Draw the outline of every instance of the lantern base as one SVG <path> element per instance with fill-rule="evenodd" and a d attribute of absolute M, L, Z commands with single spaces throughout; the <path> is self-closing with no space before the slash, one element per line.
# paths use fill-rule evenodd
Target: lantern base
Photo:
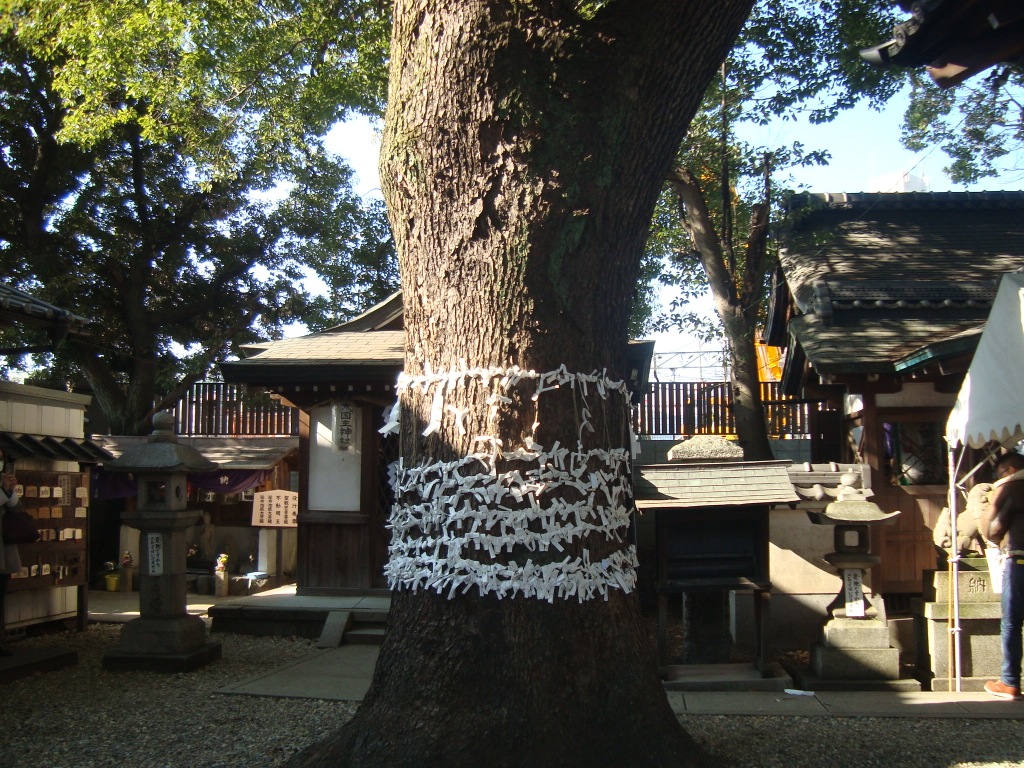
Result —
<path fill-rule="evenodd" d="M 222 646 L 219 640 L 206 642 L 201 648 L 182 654 L 161 653 L 154 654 L 136 653 L 120 650 L 110 651 L 104 654 L 102 662 L 102 669 L 116 671 L 152 671 L 166 673 L 179 673 L 193 671 L 222 658 Z"/>
<path fill-rule="evenodd" d="M 189 671 L 221 658 L 221 641 L 207 641 L 205 624 L 199 617 L 187 615 L 164 618 L 141 617 L 128 622 L 122 629 L 119 647 L 103 656 L 103 668 L 108 669 L 124 669 L 178 672 Z"/>

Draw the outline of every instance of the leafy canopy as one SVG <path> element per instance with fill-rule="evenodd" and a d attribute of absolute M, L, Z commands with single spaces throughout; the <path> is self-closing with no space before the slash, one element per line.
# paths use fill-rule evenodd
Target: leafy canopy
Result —
<path fill-rule="evenodd" d="M 383 106 L 390 17 L 383 3 L 369 0 L 339 0 L 329 3 L 306 3 L 287 0 L 210 0 L 200 3 L 175 0 L 0 0 L 0 32 L 15 33 L 22 44 L 54 66 L 53 88 L 66 104 L 67 116 L 58 138 L 90 148 L 120 125 L 137 124 L 142 138 L 156 144 L 180 140 L 183 152 L 196 158 L 204 172 L 220 175 L 234 171 L 240 159 L 256 156 L 272 164 L 281 152 L 325 133 L 329 126 L 352 111 L 378 115 Z"/>
<path fill-rule="evenodd" d="M 369 4 L 338 3 L 331 12 L 282 3 L 195 6 L 168 2 L 54 3 L 5 2 L 0 31 L 0 103 L 6 108 L 0 135 L 0 263 L 11 283 L 96 321 L 90 340 L 62 347 L 44 360 L 48 382 L 62 384 L 85 378 L 116 431 L 139 431 L 162 394 L 169 401 L 242 343 L 280 335 L 283 324 L 300 319 L 322 326 L 333 324 L 394 291 L 396 284 L 393 247 L 381 205 L 366 205 L 351 191 L 350 170 L 323 146 L 323 133 L 336 118 L 355 110 L 373 112 L 380 107 L 387 19 Z M 309 297 L 302 282 L 312 274 L 324 282 L 335 299 L 331 305 Z M 356 13 L 372 16 L 365 34 L 356 35 Z"/>
<path fill-rule="evenodd" d="M 1024 64 L 1018 63 L 1000 65 L 957 86 L 947 89 L 940 89 L 924 71 L 912 69 L 910 101 L 906 114 L 902 139 L 909 149 L 921 151 L 937 144 L 952 161 L 944 170 L 953 181 L 971 184 L 1008 171 L 1024 171 Z"/>
<path fill-rule="evenodd" d="M 698 182 L 729 267 L 733 284 L 723 287 L 735 302 L 763 300 L 765 273 L 760 287 L 745 284 L 747 244 L 751 215 L 757 205 L 765 201 L 767 190 L 785 187 L 793 168 L 828 163 L 829 152 L 795 142 L 788 146 L 764 148 L 743 139 L 743 126 L 806 117 L 810 122 L 824 124 L 863 99 L 878 109 L 897 92 L 907 77 L 902 71 L 871 68 L 859 57 L 859 50 L 878 41 L 879 30 L 891 26 L 895 18 L 890 3 L 871 0 L 762 0 L 757 3 L 718 77 L 712 82 L 677 158 L 677 165 L 686 169 Z M 683 328 L 708 341 L 721 334 L 719 322 L 691 310 L 687 305 L 708 291 L 708 275 L 697 255 L 697 247 L 681 224 L 677 194 L 667 186 L 657 209 L 647 249 L 666 265 L 659 280 L 674 292 L 668 312 L 655 321 L 657 329 Z M 782 214 L 777 204 L 773 210 L 776 219 Z"/>

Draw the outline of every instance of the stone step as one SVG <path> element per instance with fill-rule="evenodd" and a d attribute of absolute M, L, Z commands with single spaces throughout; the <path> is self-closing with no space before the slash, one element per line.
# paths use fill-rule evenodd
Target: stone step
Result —
<path fill-rule="evenodd" d="M 319 640 L 332 612 L 345 612 L 344 608 L 332 609 L 278 605 L 265 607 L 224 603 L 226 604 L 211 606 L 208 612 L 212 619 L 212 630 L 215 634 L 221 632 L 256 635 L 296 636 Z M 387 619 L 387 611 L 377 610 L 351 610 L 351 624 L 348 631 L 368 624 L 383 626 Z"/>
<path fill-rule="evenodd" d="M 388 611 L 361 610 L 357 611 L 353 611 L 353 624 L 378 624 L 382 626 L 387 623 L 388 615 Z"/>
<path fill-rule="evenodd" d="M 78 664 L 78 651 L 72 648 L 21 648 L 16 645 L 12 655 L 0 657 L 0 683 L 7 683 L 19 678 L 56 670 Z"/>
<path fill-rule="evenodd" d="M 317 648 L 336 648 L 340 646 L 344 635 L 352 623 L 352 611 L 330 611 L 325 622 L 317 644 Z"/>
<path fill-rule="evenodd" d="M 367 625 L 363 626 L 356 626 L 346 632 L 343 639 L 344 644 L 353 645 L 381 645 L 384 635 L 385 629 L 383 625 Z"/>
<path fill-rule="evenodd" d="M 899 651 L 894 648 L 870 648 L 866 649 L 829 647 L 820 642 L 811 645 L 810 664 L 811 672 L 818 678 L 830 680 L 898 680 L 900 676 Z"/>

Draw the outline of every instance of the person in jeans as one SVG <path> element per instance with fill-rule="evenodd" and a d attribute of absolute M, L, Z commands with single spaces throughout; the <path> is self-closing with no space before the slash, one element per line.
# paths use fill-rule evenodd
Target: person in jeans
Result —
<path fill-rule="evenodd" d="M 1001 546 L 1004 556 L 1001 607 L 1002 611 L 1001 622 L 1002 664 L 1000 681 L 990 680 L 985 683 L 984 690 L 997 698 L 1021 700 L 1021 674 L 1024 620 L 1024 456 L 1013 451 L 997 458 L 996 466 L 997 481 L 994 486 L 990 512 L 992 518 L 988 528 L 988 539 Z"/>

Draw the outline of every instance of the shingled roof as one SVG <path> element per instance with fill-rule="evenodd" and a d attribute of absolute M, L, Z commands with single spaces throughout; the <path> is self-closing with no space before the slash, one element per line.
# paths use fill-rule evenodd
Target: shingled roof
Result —
<path fill-rule="evenodd" d="M 252 356 L 243 360 L 220 363 L 225 381 L 267 386 L 300 383 L 326 383 L 348 380 L 394 383 L 404 363 L 405 332 L 399 331 L 332 331 L 277 341 L 254 347 Z"/>
<path fill-rule="evenodd" d="M 781 294 L 776 293 L 768 335 L 778 344 L 783 327 L 788 331 L 791 353 L 787 360 L 787 381 L 791 381 L 802 355 L 818 375 L 841 373 L 897 374 L 934 360 L 972 352 L 986 320 L 1001 274 L 1024 269 L 1024 192 L 964 193 L 809 194 L 796 199 L 795 221 L 780 253 L 781 268 L 791 301 L 787 308 Z"/>
<path fill-rule="evenodd" d="M 394 384 L 404 364 L 405 335 L 402 308 L 402 294 L 400 290 L 354 319 L 322 332 L 294 338 L 246 345 L 243 350 L 248 356 L 243 360 L 223 362 L 221 368 L 225 381 L 279 389 L 284 386 L 350 383 L 371 384 Z M 630 340 L 627 347 L 628 384 L 636 397 L 646 387 L 655 342 L 647 340 Z"/>
<path fill-rule="evenodd" d="M 826 464 L 794 463 L 787 461 L 755 462 L 678 462 L 635 466 L 634 490 L 636 506 L 641 510 L 661 508 L 682 509 L 695 509 L 707 507 L 757 505 L 782 506 L 819 513 L 834 501 L 844 499 L 866 499 L 872 495 L 869 471 L 867 465 L 830 463 Z"/>
<path fill-rule="evenodd" d="M 207 459 L 215 463 L 220 470 L 269 470 L 299 450 L 299 437 L 246 437 L 242 438 L 178 436 L 176 442 L 196 449 Z M 97 443 L 109 454 L 108 458 L 118 457 L 148 441 L 149 436 L 98 436 Z"/>
<path fill-rule="evenodd" d="M 688 464 L 682 463 L 636 466 L 634 484 L 636 505 L 638 509 L 666 508 L 699 508 L 716 506 L 767 505 L 799 501 L 788 471 L 791 462 L 785 461 L 769 462 L 733 462 Z"/>

